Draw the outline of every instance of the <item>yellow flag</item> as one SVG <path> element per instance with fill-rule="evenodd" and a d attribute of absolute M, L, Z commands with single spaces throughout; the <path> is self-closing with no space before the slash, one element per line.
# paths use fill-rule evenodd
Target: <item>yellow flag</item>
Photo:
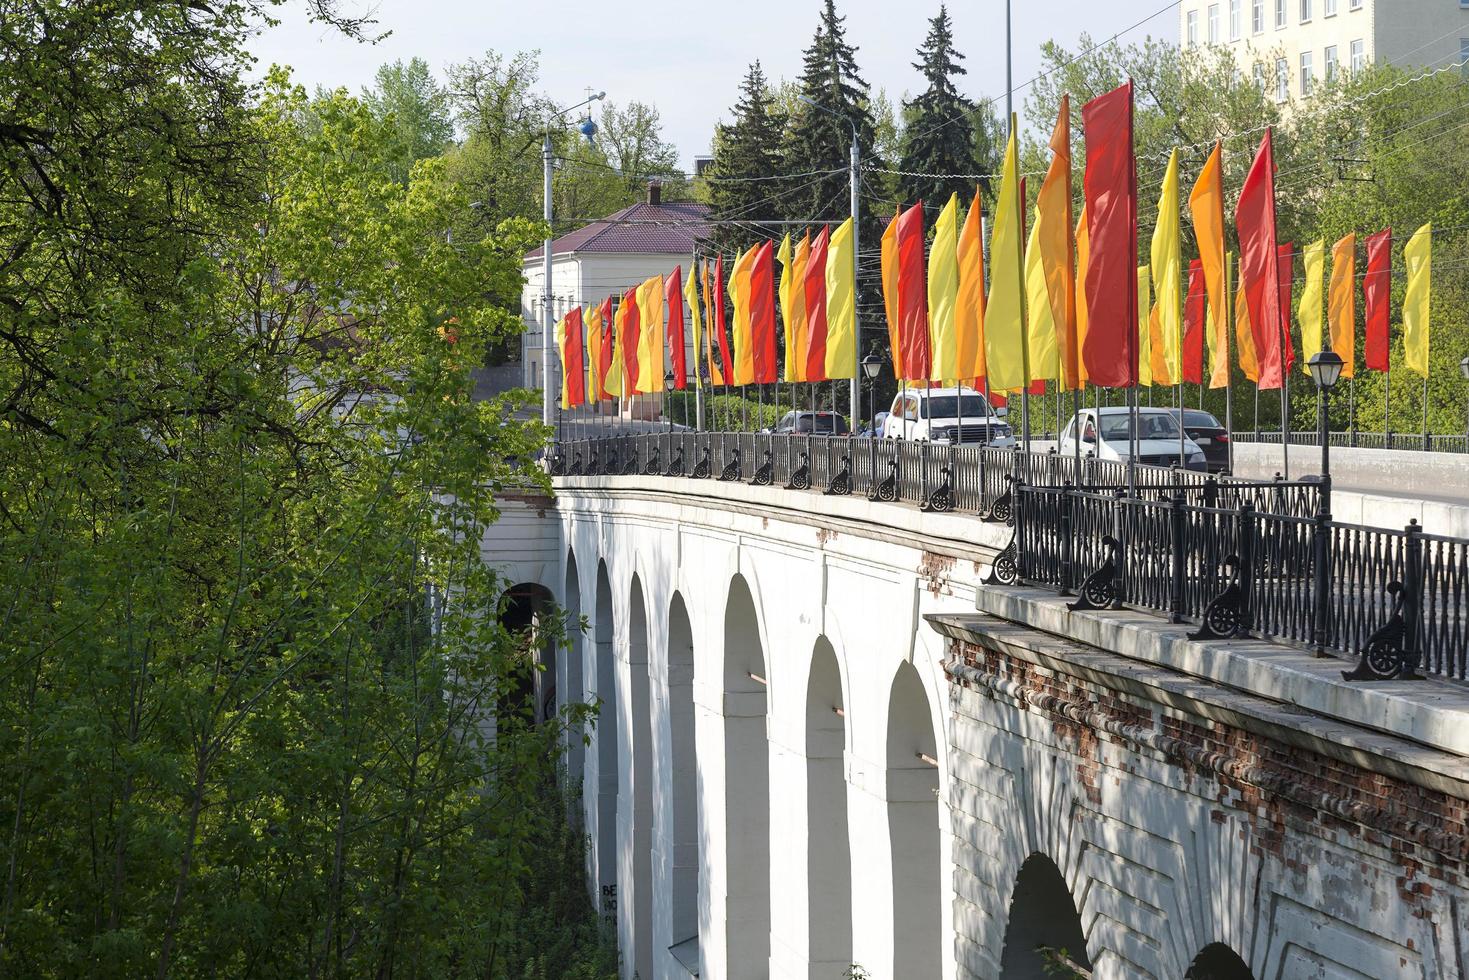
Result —
<path fill-rule="evenodd" d="M 853 237 L 853 221 L 849 218 L 832 232 L 829 239 L 825 270 L 827 313 L 827 333 L 825 345 L 825 372 L 828 379 L 854 378 L 856 370 L 856 355 L 855 340 L 856 318 Z"/>
<path fill-rule="evenodd" d="M 1406 366 L 1426 378 L 1428 374 L 1429 357 L 1431 289 L 1431 223 L 1426 223 L 1415 232 L 1405 247 L 1404 254 L 1407 273 L 1407 282 L 1403 305 L 1403 332 Z"/>
<path fill-rule="evenodd" d="M 981 232 L 982 218 L 981 198 L 977 192 L 968 212 L 957 245 L 958 290 L 955 317 L 957 375 L 963 382 L 973 382 L 986 374 L 983 328 L 985 309 L 984 284 L 984 263 Z"/>
<path fill-rule="evenodd" d="M 1037 198 L 1037 240 L 1056 337 L 1055 344 L 1060 365 L 1056 374 L 1046 376 L 1058 378 L 1064 391 L 1080 387 L 1078 371 L 1080 356 L 1076 342 L 1075 287 L 1071 217 L 1071 168 L 1069 96 L 1063 94 L 1049 144 L 1053 157 Z M 1036 378 L 1034 361 L 1036 355 L 1032 352 L 1032 375 Z M 1035 303 L 1032 293 L 1029 301 Z"/>
<path fill-rule="evenodd" d="M 609 367 L 603 382 L 606 391 L 616 400 L 625 395 L 622 351 L 620 347 L 621 340 L 624 335 L 623 323 L 626 315 L 625 304 L 618 302 L 613 315 L 613 327 L 606 341 L 613 351 Z"/>
<path fill-rule="evenodd" d="M 746 385 L 752 383 L 754 378 L 753 355 L 753 341 L 750 318 L 749 302 L 750 294 L 750 273 L 758 246 L 752 246 L 736 259 L 729 278 L 729 291 L 733 309 L 734 378 L 730 382 L 737 385 Z"/>
<path fill-rule="evenodd" d="M 995 210 L 990 252 L 992 269 L 991 287 L 985 313 L 985 338 L 987 370 L 990 387 L 1004 392 L 1026 386 L 1023 346 L 1025 342 L 1026 327 L 1022 315 L 1022 240 L 1021 236 L 1018 164 L 1014 123 L 1005 152 L 1000 189 Z"/>
<path fill-rule="evenodd" d="M 1171 152 L 1164 178 L 1158 206 L 1158 215 L 1150 250 L 1151 269 L 1157 309 L 1157 342 L 1151 345 L 1155 364 L 1153 376 L 1157 384 L 1171 385 L 1181 381 L 1183 316 L 1183 271 L 1181 261 L 1179 199 L 1178 152 L 1176 148 Z"/>
<path fill-rule="evenodd" d="M 1245 299 L 1244 278 L 1242 274 L 1236 277 L 1237 286 L 1235 296 L 1235 330 L 1241 370 L 1249 381 L 1258 383 L 1258 365 L 1248 307 Z"/>
<path fill-rule="evenodd" d="M 930 379 L 942 382 L 958 378 L 957 312 L 958 292 L 958 194 L 953 193 L 935 222 L 927 269 L 927 297 L 929 317 L 931 360 Z"/>
<path fill-rule="evenodd" d="M 1075 228 L 1076 256 L 1076 272 L 1075 287 L 1077 332 L 1076 349 L 1080 352 L 1087 332 L 1089 315 L 1085 292 L 1085 281 L 1089 260 L 1089 232 L 1087 224 L 1087 211 L 1084 204 Z M 1077 362 L 1079 381 L 1084 384 L 1089 378 L 1086 370 L 1085 359 L 1078 355 Z"/>
<path fill-rule="evenodd" d="M 1027 335 L 1030 381 L 1057 378 L 1059 363 L 1055 318 L 1052 310 L 1040 243 L 1041 221 L 1037 220 L 1031 227 L 1027 246 L 1025 266 L 1028 321 Z"/>
<path fill-rule="evenodd" d="M 1354 378 L 1356 332 L 1355 311 L 1356 279 L 1355 275 L 1356 233 L 1350 233 L 1334 244 L 1332 252 L 1332 272 L 1330 285 L 1328 310 L 1331 348 L 1344 362 L 1342 378 Z"/>
<path fill-rule="evenodd" d="M 808 365 L 809 331 L 805 295 L 805 281 L 809 265 L 810 237 L 807 231 L 795 249 L 792 270 L 793 282 L 791 290 L 792 304 L 795 311 L 791 319 L 793 324 L 788 330 L 787 358 L 794 363 L 787 366 L 788 380 L 807 381 Z M 793 371 L 795 375 L 793 379 L 788 376 Z M 794 346 L 790 345 L 794 337 Z"/>
<path fill-rule="evenodd" d="M 663 391 L 665 372 L 664 343 L 664 299 L 663 276 L 657 275 L 646 280 L 638 287 L 636 297 L 639 319 L 639 368 L 636 389 L 638 393 L 654 393 Z"/>
<path fill-rule="evenodd" d="M 569 373 L 566 369 L 567 357 L 566 316 L 564 316 L 555 324 L 555 341 L 561 363 L 560 407 L 564 409 L 570 409 L 569 394 Z"/>
<path fill-rule="evenodd" d="M 1309 358 L 1322 350 L 1323 285 L 1324 271 L 1324 240 L 1319 240 L 1305 247 L 1303 254 L 1305 279 L 1297 309 L 1302 341 L 1301 365 L 1303 372 L 1309 375 Z"/>
<path fill-rule="evenodd" d="M 1139 386 L 1152 386 L 1151 338 L 1152 334 L 1151 323 L 1152 314 L 1150 272 L 1150 266 L 1144 265 L 1138 267 L 1137 274 L 1138 308 L 1139 313 L 1138 334 L 1138 358 Z"/>
<path fill-rule="evenodd" d="M 1217 388 L 1228 384 L 1227 304 L 1229 293 L 1226 283 L 1229 265 L 1225 253 L 1224 197 L 1222 178 L 1222 156 L 1220 146 L 1217 142 L 1191 192 L 1189 201 L 1192 220 L 1204 274 L 1209 315 L 1205 320 L 1214 326 L 1209 332 L 1209 344 L 1212 357 L 1210 387 Z"/>
<path fill-rule="evenodd" d="M 890 357 L 895 379 L 903 380 L 900 340 L 900 316 L 898 286 L 899 276 L 897 242 L 897 226 L 902 213 L 900 207 L 886 227 L 881 238 L 880 249 L 881 281 L 888 332 Z"/>
<path fill-rule="evenodd" d="M 684 298 L 691 324 L 693 359 L 689 369 L 693 376 L 696 389 L 702 386 L 701 362 L 703 347 L 703 329 L 697 281 L 696 263 L 691 262 L 689 274 L 684 282 Z"/>
<path fill-rule="evenodd" d="M 599 304 L 592 303 L 584 311 L 584 330 L 586 338 L 587 358 L 587 377 L 586 398 L 589 404 L 597 404 L 602 389 L 599 385 L 598 373 L 600 363 L 601 341 L 601 316 Z"/>

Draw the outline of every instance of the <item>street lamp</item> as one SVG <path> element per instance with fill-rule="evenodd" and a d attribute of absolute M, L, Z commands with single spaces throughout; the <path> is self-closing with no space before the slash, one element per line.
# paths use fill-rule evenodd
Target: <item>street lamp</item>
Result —
<path fill-rule="evenodd" d="M 854 288 L 859 280 L 858 272 L 860 203 L 859 199 L 860 151 L 857 127 L 853 119 L 828 107 L 819 104 L 804 94 L 797 94 L 798 101 L 810 107 L 847 123 L 851 130 L 851 141 L 849 151 L 850 214 L 852 221 L 853 278 Z M 860 413 L 860 379 L 854 371 L 851 385 L 849 411 L 854 423 Z M 854 312 L 854 359 L 861 346 L 861 319 Z"/>
<path fill-rule="evenodd" d="M 1326 514 L 1330 513 L 1329 497 L 1330 493 L 1328 400 L 1329 392 L 1337 383 L 1344 368 L 1344 360 L 1332 350 L 1322 350 L 1312 355 L 1307 362 L 1308 370 L 1318 389 L 1318 438 L 1320 442 L 1322 457 L 1321 468 L 1323 503 Z"/>
<path fill-rule="evenodd" d="M 875 438 L 875 383 L 882 364 L 882 358 L 873 350 L 860 361 L 862 370 L 869 383 L 869 425 L 873 427 L 872 431 Z"/>
<path fill-rule="evenodd" d="M 671 395 L 674 390 L 675 382 L 675 378 L 673 373 L 670 369 L 665 375 L 664 381 L 665 387 L 665 393 L 664 412 L 668 422 L 668 429 L 671 436 L 673 431 L 673 423 L 670 403 Z"/>
<path fill-rule="evenodd" d="M 543 170 L 543 216 L 546 226 L 546 237 L 543 241 L 542 274 L 542 368 L 541 372 L 543 423 L 549 426 L 555 409 L 551 378 L 553 353 L 552 264 L 552 177 L 554 166 L 554 153 L 552 141 L 552 127 L 568 113 L 606 97 L 604 91 L 591 96 L 579 103 L 551 113 L 546 122 L 542 148 Z M 587 119 L 580 124 L 579 130 L 590 142 L 596 131 L 596 124 L 591 120 L 589 108 Z"/>

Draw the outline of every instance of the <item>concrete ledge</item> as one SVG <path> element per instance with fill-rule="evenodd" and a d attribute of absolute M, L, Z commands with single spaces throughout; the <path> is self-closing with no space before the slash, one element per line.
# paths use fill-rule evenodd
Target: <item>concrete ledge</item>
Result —
<path fill-rule="evenodd" d="M 1076 674 L 1083 668 L 1099 671 L 1095 679 L 1117 689 L 1132 685 L 1163 703 L 1188 702 L 1190 710 L 1211 718 L 1228 711 L 1242 727 L 1268 728 L 1272 738 L 1308 740 L 1313 750 L 1369 768 L 1383 769 L 1371 759 L 1387 759 L 1402 778 L 1469 799 L 1469 686 L 1447 681 L 1350 683 L 1340 677 L 1350 663 L 1256 640 L 1198 642 L 1187 639 L 1188 626 L 1175 626 L 1135 610 L 1070 612 L 1067 599 L 1040 590 L 983 588 L 976 592 L 976 606 L 986 617 L 929 617 L 936 629 L 952 636 L 967 631 L 1017 650 L 1027 648 L 1054 661 L 1046 666 Z"/>

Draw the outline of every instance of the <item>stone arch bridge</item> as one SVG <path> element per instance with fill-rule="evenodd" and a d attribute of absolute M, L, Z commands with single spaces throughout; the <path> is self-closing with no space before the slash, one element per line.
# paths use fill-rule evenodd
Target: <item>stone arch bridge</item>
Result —
<path fill-rule="evenodd" d="M 1451 682 L 1347 685 L 1339 661 L 1257 641 L 1193 642 L 1155 617 L 1125 612 L 1071 612 L 1054 596 L 982 584 L 989 564 L 1009 537 L 1003 526 L 894 504 L 732 483 L 630 476 L 559 479 L 554 499 L 510 500 L 483 549 L 512 583 L 540 586 L 589 627 L 548 656 L 541 694 L 552 704 L 601 699 L 600 721 L 567 755 L 588 844 L 588 886 L 619 939 L 623 977 L 837 977 L 1359 978 L 1463 976 L 1469 956 L 1464 877 L 1469 694 Z"/>

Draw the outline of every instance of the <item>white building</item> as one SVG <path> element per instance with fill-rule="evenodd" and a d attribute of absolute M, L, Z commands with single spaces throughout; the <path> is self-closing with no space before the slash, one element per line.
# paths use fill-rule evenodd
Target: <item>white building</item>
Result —
<path fill-rule="evenodd" d="M 1184 46 L 1215 44 L 1231 49 L 1244 75 L 1253 77 L 1280 103 L 1309 96 L 1316 85 L 1342 71 L 1357 71 L 1370 62 L 1410 67 L 1438 67 L 1469 59 L 1469 0 L 1183 0 L 1179 7 L 1180 44 Z"/>
<path fill-rule="evenodd" d="M 709 235 L 708 206 L 694 202 L 662 202 L 658 183 L 651 183 L 648 189 L 647 199 L 553 240 L 551 279 L 552 324 L 575 306 L 587 306 L 612 297 L 615 309 L 623 292 L 656 275 L 666 275 L 679 265 L 687 277 L 697 241 Z M 521 314 L 526 325 L 522 363 L 522 382 L 528 388 L 540 388 L 544 372 L 542 361 L 543 263 L 541 247 L 525 256 Z M 553 375 L 553 384 L 559 384 L 559 373 Z M 686 344 L 692 343 L 686 329 Z"/>

